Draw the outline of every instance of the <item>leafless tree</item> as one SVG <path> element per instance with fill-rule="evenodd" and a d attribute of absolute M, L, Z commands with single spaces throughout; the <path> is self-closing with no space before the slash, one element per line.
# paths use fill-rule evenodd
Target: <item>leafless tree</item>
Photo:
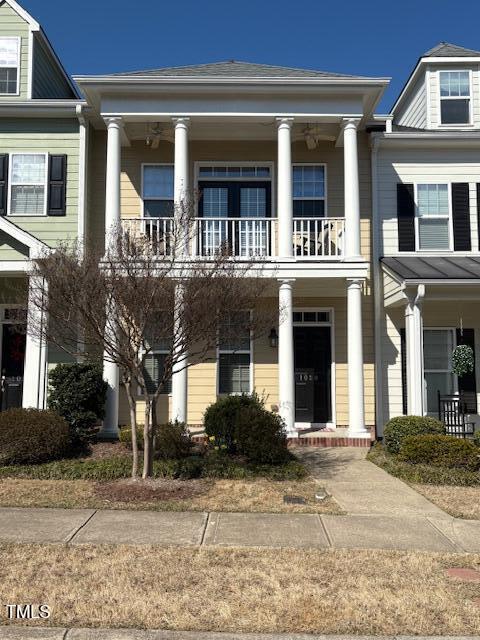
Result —
<path fill-rule="evenodd" d="M 111 231 L 105 252 L 84 251 L 78 244 L 65 244 L 35 261 L 31 276 L 34 287 L 30 296 L 29 322 L 33 332 L 76 357 L 95 358 L 103 357 L 119 366 L 129 404 L 133 454 L 132 477 L 139 476 L 136 405 L 138 389 L 145 400 L 144 427 L 143 479 L 152 475 L 157 401 L 173 373 L 196 363 L 209 360 L 216 351 L 219 327 L 224 327 L 225 338 L 235 342 L 247 329 L 255 340 L 267 332 L 278 317 L 278 312 L 267 303 L 270 278 L 265 277 L 263 259 L 255 257 L 233 260 L 228 242 L 221 243 L 209 257 L 198 258 L 186 256 L 186 247 L 192 246 L 197 233 L 190 206 L 183 205 L 169 225 L 159 230 L 152 222 L 146 230 L 141 223 L 127 232 L 120 227 Z M 160 343 L 165 350 L 164 368 L 154 389 L 144 370 L 146 359 Z M 249 310 L 251 314 L 239 314 L 239 310 Z M 48 318 L 48 322 L 39 322 L 41 316 Z M 239 322 L 231 322 L 231 318 L 240 318 Z"/>

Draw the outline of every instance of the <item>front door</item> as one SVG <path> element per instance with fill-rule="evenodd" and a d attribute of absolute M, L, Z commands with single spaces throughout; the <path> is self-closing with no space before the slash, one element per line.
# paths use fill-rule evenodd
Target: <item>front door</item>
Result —
<path fill-rule="evenodd" d="M 332 420 L 331 400 L 331 331 L 329 326 L 312 326 L 308 327 L 296 326 L 294 330 L 295 378 L 295 421 L 302 423 L 326 423 Z"/>
<path fill-rule="evenodd" d="M 2 324 L 1 374 L 2 387 L 1 408 L 2 410 L 10 408 L 21 407 L 22 403 L 25 350 L 26 342 L 26 338 L 25 327 L 18 324 Z"/>

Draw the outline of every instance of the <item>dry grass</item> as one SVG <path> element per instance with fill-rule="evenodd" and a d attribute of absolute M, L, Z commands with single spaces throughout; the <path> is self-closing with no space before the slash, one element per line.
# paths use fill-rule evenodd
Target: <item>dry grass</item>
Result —
<path fill-rule="evenodd" d="M 78 480 L 71 481 L 55 480 L 2 479 L 0 483 L 0 506 L 21 507 L 96 508 L 182 511 L 231 511 L 289 513 L 343 513 L 334 499 L 330 497 L 320 503 L 315 500 L 315 493 L 321 487 L 312 479 L 301 481 L 276 481 L 264 479 L 249 480 L 189 480 L 185 481 L 157 480 L 153 481 L 153 486 L 159 488 L 159 498 L 151 497 L 156 493 L 151 491 L 145 496 L 136 496 L 130 491 L 125 491 L 123 500 L 118 498 L 123 493 L 115 489 L 126 482 L 121 480 L 113 483 L 96 483 L 92 481 Z M 285 504 L 282 497 L 287 494 L 301 496 L 308 502 L 304 505 Z M 191 487 L 193 495 L 189 497 L 182 497 L 183 491 L 176 497 L 168 492 L 174 485 L 180 489 Z M 116 497 L 112 500 L 108 498 L 108 487 L 112 488 L 111 494 Z"/>
<path fill-rule="evenodd" d="M 470 519 L 480 519 L 480 487 L 443 486 L 419 484 L 410 485 L 429 500 L 451 515 L 455 517 Z"/>
<path fill-rule="evenodd" d="M 452 635 L 475 634 L 480 631 L 480 607 L 472 601 L 480 595 L 480 583 L 466 583 L 446 578 L 444 569 L 451 566 L 480 567 L 480 555 L 449 555 L 378 551 L 250 550 L 156 548 L 145 546 L 86 546 L 78 547 L 27 545 L 2 545 L 0 549 L 0 601 L 45 603 L 52 607 L 52 616 L 48 623 L 54 626 L 85 626 L 130 627 L 249 632 L 292 632 L 378 634 Z"/>

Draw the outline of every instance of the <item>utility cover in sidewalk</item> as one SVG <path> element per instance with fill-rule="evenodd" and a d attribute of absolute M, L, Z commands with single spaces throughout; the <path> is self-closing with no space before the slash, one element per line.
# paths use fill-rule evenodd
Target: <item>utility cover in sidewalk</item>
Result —
<path fill-rule="evenodd" d="M 289 504 L 302 504 L 300 505 L 306 504 L 306 500 L 303 497 L 294 495 L 284 495 L 283 499 L 284 503 Z"/>

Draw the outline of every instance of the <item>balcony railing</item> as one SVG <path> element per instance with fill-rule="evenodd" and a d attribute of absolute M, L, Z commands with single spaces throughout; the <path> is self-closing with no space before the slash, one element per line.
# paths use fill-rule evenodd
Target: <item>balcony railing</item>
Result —
<path fill-rule="evenodd" d="M 191 254 L 196 256 L 210 257 L 221 251 L 233 256 L 242 258 L 263 257 L 274 257 L 278 255 L 278 220 L 274 218 L 194 218 L 193 223 L 193 231 L 190 235 L 191 239 Z M 322 259 L 323 258 L 336 259 L 343 255 L 345 224 L 344 218 L 295 218 L 293 222 L 292 249 L 294 257 Z M 171 256 L 174 248 L 174 218 L 131 218 L 122 220 L 122 229 L 133 237 L 143 237 L 148 239 L 159 256 Z"/>

